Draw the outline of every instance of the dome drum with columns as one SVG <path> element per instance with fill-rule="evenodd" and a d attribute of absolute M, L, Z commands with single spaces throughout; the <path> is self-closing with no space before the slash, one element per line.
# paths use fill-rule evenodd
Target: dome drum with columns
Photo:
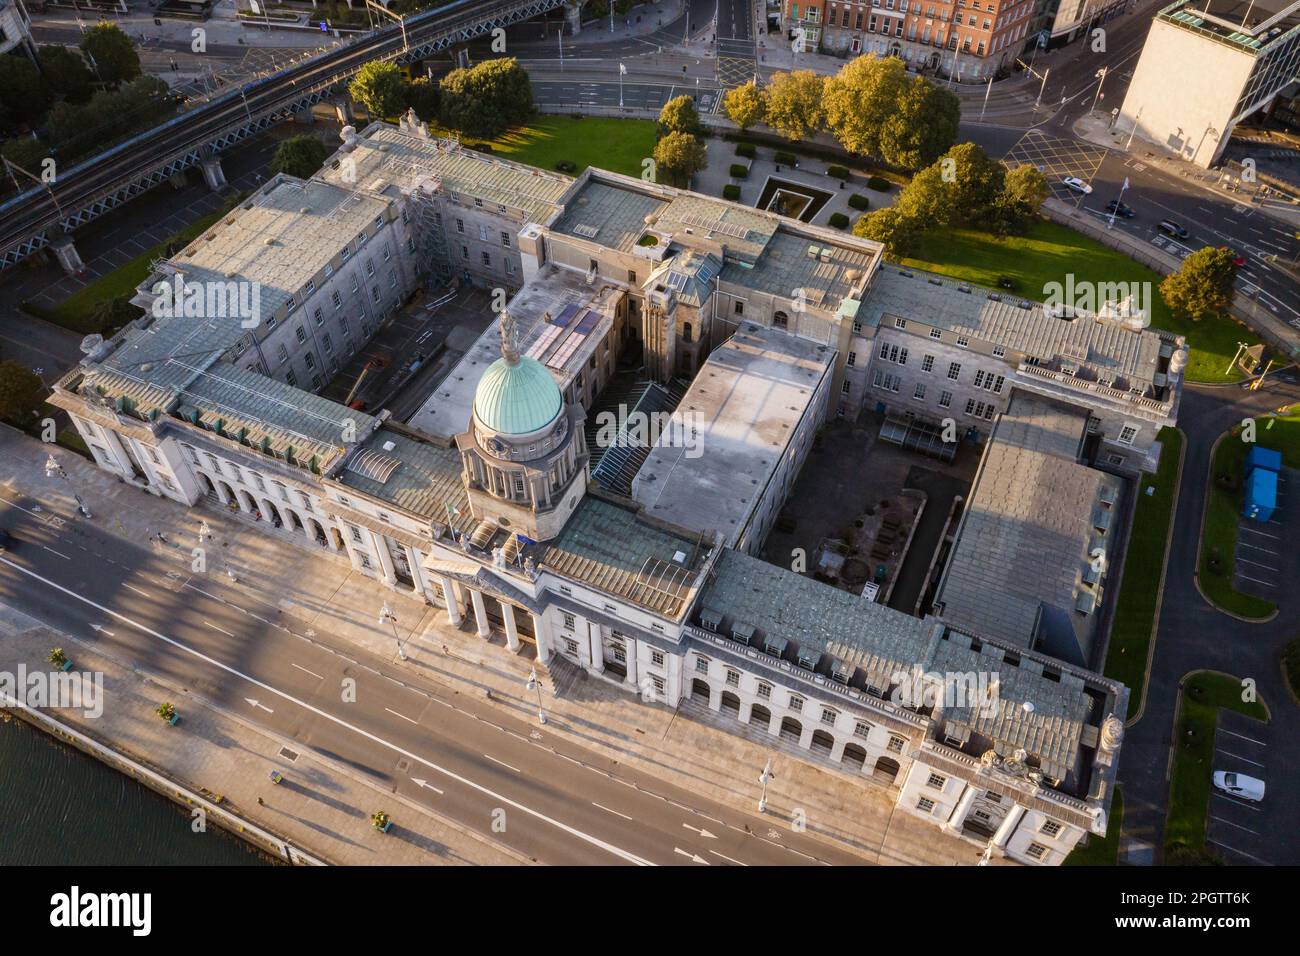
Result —
<path fill-rule="evenodd" d="M 485 371 L 476 389 L 469 430 L 455 438 L 464 464 L 463 477 L 475 519 L 491 521 L 539 542 L 556 536 L 585 492 L 589 459 L 582 424 L 586 416 L 580 406 L 567 406 L 551 372 L 536 360 L 518 353 L 516 324 L 508 312 L 501 313 L 502 356 Z"/>

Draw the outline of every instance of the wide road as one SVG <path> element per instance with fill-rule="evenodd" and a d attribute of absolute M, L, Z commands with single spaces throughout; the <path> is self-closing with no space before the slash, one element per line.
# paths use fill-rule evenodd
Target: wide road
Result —
<path fill-rule="evenodd" d="M 863 859 L 757 816 L 742 814 L 601 758 L 450 687 L 413 678 L 407 669 L 323 634 L 307 634 L 306 626 L 261 603 L 218 573 L 189 575 L 147 550 L 100 532 L 91 522 L 69 520 L 57 527 L 31 500 L 0 496 L 0 523 L 13 537 L 9 553 L 0 554 L 0 600 L 74 637 L 97 642 L 172 689 L 180 710 L 189 692 L 327 757 L 363 770 L 373 781 L 545 864 L 739 865 L 862 864 Z M 341 702 L 344 679 L 356 681 L 355 703 Z M 493 832 L 493 814 L 505 811 L 505 832 Z"/>

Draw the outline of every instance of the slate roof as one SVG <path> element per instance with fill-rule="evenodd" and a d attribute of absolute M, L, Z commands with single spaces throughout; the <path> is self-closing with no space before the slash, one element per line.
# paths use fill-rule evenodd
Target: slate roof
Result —
<path fill-rule="evenodd" d="M 425 441 L 388 426 L 380 426 L 364 446 L 354 452 L 337 476 L 340 483 L 378 500 L 387 502 L 409 513 L 466 531 L 475 523 L 471 514 L 468 496 L 461 478 L 462 462 L 457 450 Z M 449 519 L 448 503 L 460 514 L 454 519 Z M 385 473 L 388 465 L 395 465 L 390 472 Z"/>
<path fill-rule="evenodd" d="M 1047 361 L 1063 357 L 1105 373 L 1109 377 L 1150 386 L 1158 366 L 1161 341 L 1159 334 L 1149 328 L 1137 332 L 1113 321 L 1102 322 L 1085 315 L 1067 321 L 1049 314 L 1041 303 L 1027 302 L 1028 308 L 1019 307 L 1027 301 L 1015 296 L 924 272 L 888 265 L 880 267 L 864 298 L 861 321 L 878 326 L 884 316 L 899 317 L 980 340 Z M 1087 358 L 1072 359 L 1073 354 Z"/>
<path fill-rule="evenodd" d="M 652 194 L 631 189 L 624 185 L 607 182 L 592 176 L 567 203 L 564 212 L 551 228 L 559 234 L 579 237 L 625 253 L 631 252 L 637 240 L 647 228 L 646 217 L 658 214 L 669 205 L 667 201 Z"/>
<path fill-rule="evenodd" d="M 633 509 L 601 498 L 589 491 L 557 537 L 531 551 L 543 568 L 630 601 L 674 620 L 684 613 L 699 584 L 698 574 L 711 541 L 674 532 L 642 518 Z M 674 560 L 678 552 L 685 556 L 682 562 Z"/>
<path fill-rule="evenodd" d="M 1078 462 L 1077 458 L 1087 424 L 1088 412 L 1015 390 L 1007 412 L 997 421 L 983 458 L 935 601 L 944 620 L 956 628 L 1031 648 L 1036 636 L 1052 639 L 1051 652 L 1077 664 L 1084 664 L 1093 620 L 1074 609 L 1093 547 L 1111 548 L 1108 539 L 1094 527 L 1103 509 L 1101 498 L 1104 487 L 1118 494 L 1119 480 Z"/>
<path fill-rule="evenodd" d="M 722 271 L 722 281 L 757 291 L 792 298 L 800 288 L 812 306 L 836 311 L 872 268 L 879 255 L 878 248 L 864 242 L 863 248 L 847 244 L 833 244 L 823 239 L 805 236 L 782 227 L 772 235 L 751 269 L 729 261 Z"/>

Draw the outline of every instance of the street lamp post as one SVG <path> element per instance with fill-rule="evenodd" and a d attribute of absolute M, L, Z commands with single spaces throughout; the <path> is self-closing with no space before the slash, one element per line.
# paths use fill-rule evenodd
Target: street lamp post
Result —
<path fill-rule="evenodd" d="M 1109 70 L 1109 67 L 1102 67 L 1094 76 L 1100 80 L 1098 86 L 1090 112 L 1095 109 L 1101 95 L 1104 82 Z"/>
<path fill-rule="evenodd" d="M 1035 111 L 1039 108 L 1044 91 L 1047 78 L 1050 73 L 1050 67 L 1045 67 L 1043 75 L 1039 93 L 1035 103 Z"/>
<path fill-rule="evenodd" d="M 769 757 L 763 770 L 758 779 L 762 786 L 762 790 L 757 810 L 761 813 L 765 813 L 767 806 L 767 788 L 768 784 L 774 777 L 772 770 L 772 758 Z"/>
<path fill-rule="evenodd" d="M 1131 147 L 1132 143 L 1144 106 L 1140 106 L 1136 115 L 1126 144 L 1125 151 L 1127 152 Z"/>
<path fill-rule="evenodd" d="M 540 687 L 540 682 L 537 676 L 535 667 L 533 667 L 527 680 L 526 685 L 527 689 L 535 691 L 537 696 L 538 716 L 539 723 L 543 725 L 547 724 L 547 718 L 543 708 Z"/>
<path fill-rule="evenodd" d="M 1247 343 L 1242 342 L 1238 342 L 1236 352 L 1234 353 L 1234 357 L 1225 371 L 1225 374 L 1229 374 L 1236 365 L 1243 350 L 1249 347 Z"/>
<path fill-rule="evenodd" d="M 386 601 L 380 610 L 379 619 L 380 626 L 387 621 L 392 627 L 394 638 L 397 645 L 398 653 L 400 659 L 406 661 L 407 657 L 405 652 L 397 630 L 397 619 L 396 615 Z"/>
<path fill-rule="evenodd" d="M 991 87 L 993 80 L 992 74 L 990 75 L 986 87 L 986 93 L 981 111 L 980 119 L 983 121 L 987 107 L 989 96 L 991 92 Z"/>
<path fill-rule="evenodd" d="M 47 477 L 53 478 L 58 477 L 63 479 L 72 485 L 72 480 L 51 451 L 44 466 Z M 80 495 L 74 488 L 73 496 L 77 504 L 78 512 L 88 519 L 94 517 Z"/>

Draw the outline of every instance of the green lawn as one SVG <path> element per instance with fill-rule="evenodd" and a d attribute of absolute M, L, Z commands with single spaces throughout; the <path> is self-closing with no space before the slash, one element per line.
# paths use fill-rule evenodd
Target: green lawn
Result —
<path fill-rule="evenodd" d="M 1112 800 L 1106 835 L 1102 840 L 1090 835 L 1087 846 L 1077 846 L 1064 861 L 1063 866 L 1118 866 L 1118 848 L 1123 818 L 1123 808 L 1122 789 L 1116 788 Z"/>
<path fill-rule="evenodd" d="M 1164 428 L 1158 437 L 1164 446 L 1156 475 L 1144 474 L 1138 483 L 1136 511 L 1118 596 L 1104 673 L 1130 687 L 1127 718 L 1135 717 L 1141 704 L 1150 643 L 1156 623 L 1155 614 L 1160 591 L 1161 574 L 1167 559 L 1166 549 L 1176 488 L 1176 478 L 1183 441 L 1182 433 L 1172 428 Z M 1149 497 L 1145 492 L 1149 486 L 1156 490 Z"/>
<path fill-rule="evenodd" d="M 1267 712 L 1261 701 L 1243 702 L 1241 680 L 1224 675 L 1199 671 L 1185 682 L 1182 691 L 1179 725 L 1176 729 L 1176 741 L 1164 842 L 1166 857 L 1175 849 L 1196 852 L 1205 851 L 1205 829 L 1211 786 L 1217 713 L 1221 707 L 1261 720 L 1267 720 Z"/>
<path fill-rule="evenodd" d="M 578 119 L 565 115 L 545 115 L 524 127 L 515 128 L 492 140 L 484 141 L 462 138 L 465 147 L 478 149 L 486 142 L 492 154 L 510 160 L 553 171 L 561 160 L 573 163 L 575 168 L 570 174 L 576 176 L 590 166 L 639 177 L 643 170 L 643 161 L 651 156 L 655 144 L 656 124 L 649 120 L 590 117 Z M 431 125 L 431 132 L 447 134 Z"/>
<path fill-rule="evenodd" d="M 1124 255 L 1063 226 L 1041 220 L 1027 236 L 999 238 L 970 229 L 934 230 L 923 237 L 915 257 L 903 260 L 903 264 L 995 288 L 1000 276 L 1009 276 L 1018 283 L 1018 294 L 1041 301 L 1048 282 L 1064 282 L 1066 274 L 1073 273 L 1076 282 L 1150 282 L 1153 299 L 1152 326 L 1186 336 L 1190 347 L 1186 378 L 1198 382 L 1222 382 L 1240 379 L 1239 373 L 1225 374 L 1240 341 L 1259 341 L 1247 328 L 1230 319 L 1196 322 L 1175 319 L 1157 292 L 1161 276 Z"/>
<path fill-rule="evenodd" d="M 1233 587 L 1232 576 L 1242 498 L 1243 464 L 1251 446 L 1237 438 L 1242 432 L 1239 425 L 1220 443 L 1215 455 L 1206 507 L 1204 532 L 1199 559 L 1199 579 L 1202 589 L 1212 602 L 1224 609 L 1248 618 L 1266 618 L 1277 609 L 1272 602 L 1236 591 Z M 1300 413 L 1293 407 L 1287 414 L 1276 417 L 1266 416 L 1256 420 L 1256 441 L 1261 446 L 1281 451 L 1286 466 L 1300 468 Z"/>
<path fill-rule="evenodd" d="M 107 331 L 98 327 L 95 316 L 96 306 L 121 296 L 132 296 L 138 285 L 148 277 L 151 264 L 162 256 L 166 247 L 176 241 L 186 245 L 226 214 L 223 210 L 204 217 L 172 237 L 110 272 L 93 281 L 51 309 L 38 309 L 29 305 L 30 310 L 48 320 L 77 332 L 86 333 Z"/>

